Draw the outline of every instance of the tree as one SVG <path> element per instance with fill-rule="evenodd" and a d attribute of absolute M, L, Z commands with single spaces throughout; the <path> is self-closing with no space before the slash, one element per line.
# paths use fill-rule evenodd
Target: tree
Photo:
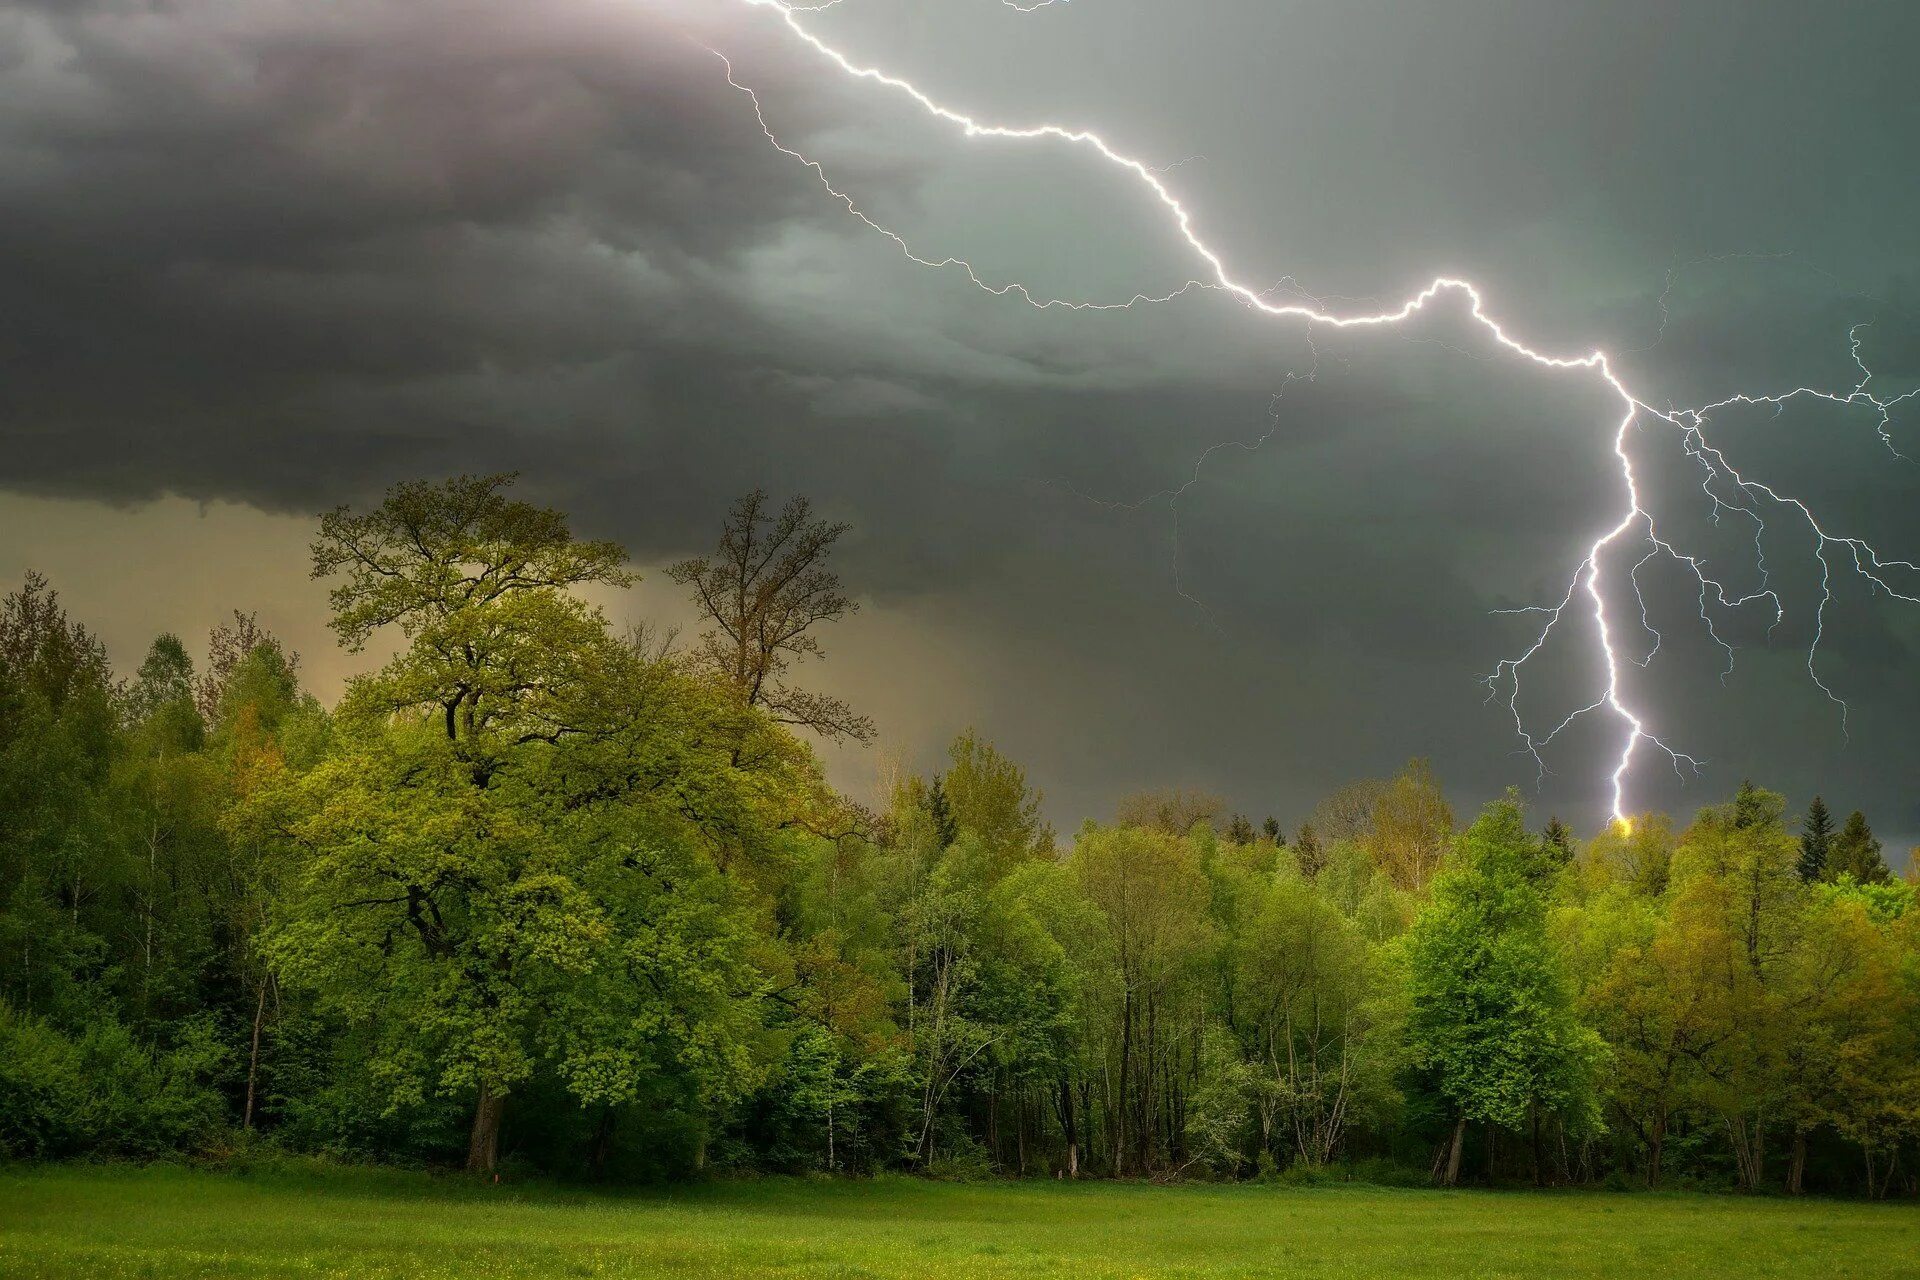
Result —
<path fill-rule="evenodd" d="M 1415 759 L 1373 795 L 1367 826 L 1361 840 L 1398 886 L 1416 891 L 1424 887 L 1439 865 L 1454 835 L 1454 816 L 1427 761 Z"/>
<path fill-rule="evenodd" d="M 1448 868 L 1433 880 L 1431 898 L 1407 935 L 1408 1044 L 1413 1061 L 1429 1075 L 1456 1118 L 1440 1177 L 1449 1186 L 1457 1181 L 1466 1126 L 1474 1121 L 1515 1129 L 1537 1112 L 1559 1113 L 1578 1126 L 1596 1121 L 1595 1081 L 1605 1046 L 1575 1015 L 1571 998 L 1546 932 L 1546 903 L 1536 875 L 1543 857 L 1536 839 L 1527 834 L 1520 805 L 1512 798 L 1492 804 L 1459 840 Z"/>
<path fill-rule="evenodd" d="M 505 1105 L 515 1087 L 546 1073 L 584 1103 L 617 1105 L 654 1081 L 684 1082 L 695 1104 L 730 1095 L 746 1079 L 746 1010 L 759 985 L 749 968 L 749 936 L 732 888 L 673 820 L 616 783 L 638 753 L 619 752 L 609 770 L 605 745 L 574 738 L 520 752 L 569 756 L 548 761 L 513 759 L 481 788 L 456 746 L 429 724 L 349 725 L 341 747 L 297 784 L 302 815 L 292 832 L 304 855 L 269 952 L 283 976 L 318 995 L 323 1009 L 375 1034 L 365 1069 L 394 1107 L 416 1105 L 435 1095 L 474 1098 L 467 1164 L 478 1172 L 494 1168 Z M 554 786 L 560 771 L 578 777 L 577 789 Z"/>
<path fill-rule="evenodd" d="M 1347 842 L 1364 843 L 1373 830 L 1377 805 L 1390 784 L 1382 779 L 1361 779 L 1342 785 L 1318 804 L 1311 815 L 1311 822 L 1324 842 L 1331 844 Z"/>
<path fill-rule="evenodd" d="M 90 1003 L 84 984 L 105 960 L 109 935 L 119 922 L 103 918 L 111 872 L 96 853 L 109 845 L 108 816 L 96 800 L 116 754 L 118 721 L 114 684 L 104 647 L 89 631 L 69 618 L 44 576 L 29 572 L 21 588 L 0 600 L 0 956 L 0 994 L 30 1015 L 77 1011 Z"/>
<path fill-rule="evenodd" d="M 1608 956 L 1606 968 L 1585 995 L 1585 1010 L 1612 1051 L 1607 1090 L 1615 1117 L 1641 1142 L 1645 1152 L 1644 1178 L 1650 1187 L 1661 1181 L 1667 1140 L 1675 1119 L 1695 1097 L 1700 1059 L 1715 1050 L 1724 1032 L 1719 1023 L 1715 983 L 1728 942 L 1715 916 L 1697 911 L 1678 911 L 1656 925 L 1651 908 L 1641 902 L 1652 937 L 1626 941 Z"/>
<path fill-rule="evenodd" d="M 1277 845 L 1285 843 L 1281 825 L 1275 817 L 1269 815 L 1264 819 L 1261 829 L 1266 838 L 1271 842 Z"/>
<path fill-rule="evenodd" d="M 376 630 L 395 625 L 409 643 L 407 649 L 375 674 L 354 678 L 346 700 L 349 710 L 378 714 L 437 707 L 449 741 L 470 743 L 497 731 L 513 741 L 565 732 L 557 709 L 580 686 L 584 663 L 607 651 L 604 618 L 570 592 L 591 583 L 623 588 L 633 582 L 618 544 L 575 540 L 563 514 L 506 497 L 513 475 L 397 484 L 378 508 L 361 515 L 344 506 L 325 515 L 311 551 L 313 578 L 342 577 L 330 593 L 332 627 L 348 650 L 358 653 Z M 484 783 L 485 760 L 475 753 L 476 782 Z"/>
<path fill-rule="evenodd" d="M 1675 839 L 1670 818 L 1659 814 L 1641 814 L 1625 824 L 1611 823 L 1589 844 L 1587 861 L 1609 879 L 1625 885 L 1635 894 L 1649 898 L 1659 897 L 1668 887 L 1675 847 Z"/>
<path fill-rule="evenodd" d="M 1151 1169 L 1164 1152 L 1165 1116 L 1175 1103 L 1166 1086 L 1176 1053 L 1182 1048 L 1183 1006 L 1193 993 L 1189 984 L 1213 935 L 1207 915 L 1209 889 L 1192 842 L 1161 830 L 1142 827 L 1100 828 L 1090 825 L 1078 837 L 1068 865 L 1078 886 L 1102 919 L 1098 943 L 1111 961 L 1097 998 L 1106 1035 L 1105 1116 L 1113 1174 Z"/>
<path fill-rule="evenodd" d="M 193 696 L 193 667 L 184 645 L 176 635 L 164 633 L 154 640 L 138 671 L 135 682 L 128 695 L 128 712 L 134 721 L 161 735 L 180 750 L 196 750 L 204 739 L 204 725 L 199 722 Z"/>
<path fill-rule="evenodd" d="M 792 662 L 824 655 L 813 628 L 856 612 L 858 604 L 844 593 L 839 576 L 825 565 L 828 556 L 849 525 L 812 518 L 809 500 L 796 495 L 774 516 L 768 512 L 766 491 L 756 489 L 733 504 L 715 554 L 680 561 L 667 570 L 672 581 L 692 588 L 694 600 L 712 627 L 701 637 L 699 660 L 729 680 L 747 706 L 760 709 L 779 723 L 804 728 L 828 738 L 868 742 L 874 734 L 870 718 L 856 714 L 839 698 L 799 689 L 786 681 Z"/>
<path fill-rule="evenodd" d="M 289 778 L 310 769 L 324 755 L 329 722 L 315 698 L 300 691 L 290 660 L 277 643 L 256 643 L 221 674 L 217 703 L 200 709 L 212 728 L 211 752 L 215 755 L 222 785 L 220 821 L 230 852 L 223 901 L 230 967 L 252 1005 L 241 1010 L 247 1029 L 245 1093 L 241 1113 L 241 1128 L 253 1129 L 260 1113 L 262 1070 L 267 1058 L 269 1029 L 284 1006 L 278 976 L 262 948 L 287 893 L 290 873 L 286 842 L 278 837 L 290 818 L 285 806 Z"/>
<path fill-rule="evenodd" d="M 212 776 L 202 753 L 206 731 L 193 700 L 191 662 L 177 636 L 163 634 L 154 641 L 126 700 L 132 723 L 102 799 L 115 820 L 124 854 L 119 866 L 132 914 L 128 971 L 130 1011 L 139 1027 L 195 1012 L 200 959 L 212 946 L 213 923 L 206 908 L 219 897 L 212 886 L 222 855 Z"/>
<path fill-rule="evenodd" d="M 991 852 L 996 874 L 1026 860 L 1053 856 L 1054 832 L 1039 815 L 1043 796 L 1027 787 L 1025 771 L 970 729 L 957 737 L 949 747 L 950 768 L 935 780 L 942 798 L 951 808 L 950 820 L 955 832 L 966 831 L 975 834 Z"/>
<path fill-rule="evenodd" d="M 1229 824 L 1227 838 L 1231 843 L 1244 845 L 1253 843 L 1255 839 L 1255 831 L 1251 821 L 1242 814 L 1236 813 Z"/>
<path fill-rule="evenodd" d="M 1804 820 L 1801 838 L 1801 854 L 1798 864 L 1798 874 L 1803 882 L 1811 883 L 1825 878 L 1834 832 L 1832 816 L 1822 797 L 1816 794 L 1809 806 Z"/>
<path fill-rule="evenodd" d="M 1829 1124 L 1846 1131 L 1862 1119 L 1883 1112 L 1886 1086 L 1912 1082 L 1916 1077 L 1912 1062 L 1902 1060 L 1899 1028 L 1912 1009 L 1895 979 L 1901 961 L 1887 932 L 1872 920 L 1868 897 L 1859 884 L 1840 884 L 1810 896 L 1792 952 L 1777 979 L 1776 1007 L 1779 1024 L 1782 1112 L 1792 1137 L 1786 1187 L 1789 1194 L 1803 1193 L 1810 1133 Z M 1854 1134 L 1872 1157 L 1875 1140 L 1871 1119 Z"/>
<path fill-rule="evenodd" d="M 1173 836 L 1185 836 L 1197 824 L 1204 824 L 1211 829 L 1217 827 L 1225 803 L 1221 797 L 1201 789 L 1192 787 L 1172 787 L 1134 793 L 1121 799 L 1116 819 L 1119 826 L 1159 830 Z"/>
<path fill-rule="evenodd" d="M 926 789 L 925 809 L 929 817 L 938 846 L 942 850 L 952 845 L 959 837 L 959 828 L 941 775 L 936 774 Z"/>
<path fill-rule="evenodd" d="M 722 1032 L 752 988 L 727 886 L 692 841 L 686 818 L 721 804 L 735 823 L 747 815 L 723 793 L 738 759 L 715 762 L 702 689 L 610 638 L 604 617 L 573 594 L 574 587 L 631 582 L 617 544 L 575 540 L 563 515 L 507 498 L 508 476 L 397 485 L 371 513 L 330 512 L 313 547 L 313 574 L 345 579 L 331 591 L 335 631 L 356 650 L 381 626 L 398 626 L 409 646 L 377 672 L 353 680 L 344 704 L 342 748 L 301 781 L 295 838 L 306 853 L 287 921 L 272 943 L 276 961 L 342 1015 L 366 1019 L 377 1007 L 383 1052 L 368 1067 L 400 1104 L 438 1091 L 475 1097 L 468 1167 L 493 1168 L 506 1095 L 546 1060 L 582 1102 L 630 1099 L 642 1063 L 675 1059 L 713 1095 L 741 1074 L 740 1037 Z"/>
<path fill-rule="evenodd" d="M 1698 974 L 1704 1036 L 1712 1045 L 1698 1054 L 1699 1071 L 1694 1091 L 1700 1103 L 1725 1126 L 1741 1187 L 1752 1189 L 1763 1181 L 1768 1129 L 1790 1097 L 1785 1066 L 1798 1015 L 1787 982 L 1802 935 L 1805 889 L 1796 874 L 1800 845 L 1784 828 L 1785 798 L 1744 783 L 1733 804 L 1704 809 L 1685 833 L 1672 861 L 1669 914 L 1694 956 L 1677 972 Z"/>
<path fill-rule="evenodd" d="M 218 625 L 209 633 L 206 668 L 194 684 L 194 700 L 209 730 L 217 724 L 221 705 L 236 668 L 259 649 L 271 649 L 276 652 L 290 677 L 298 677 L 299 655 L 288 650 L 258 623 L 257 614 L 234 610 L 231 622 Z"/>
<path fill-rule="evenodd" d="M 1732 803 L 1728 818 L 1734 827 L 1742 829 L 1772 825 L 1778 822 L 1784 812 L 1784 799 L 1777 794 L 1757 788 L 1750 779 L 1743 779 Z"/>
<path fill-rule="evenodd" d="M 1244 993 L 1247 1031 L 1264 1078 L 1260 1109 L 1262 1143 L 1272 1140 L 1276 1126 L 1285 1126 L 1294 1159 L 1317 1166 L 1333 1160 L 1351 1121 L 1394 1095 L 1391 1076 L 1397 1064 L 1397 1011 L 1388 992 L 1384 965 L 1357 925 L 1316 892 L 1313 883 L 1290 873 L 1270 880 L 1244 929 L 1237 952 L 1236 992 Z"/>
<path fill-rule="evenodd" d="M 1578 854 L 1578 846 L 1572 831 L 1556 816 L 1551 816 L 1542 833 L 1544 849 L 1552 861 L 1561 866 L 1569 865 Z"/>
<path fill-rule="evenodd" d="M 1863 814 L 1856 809 L 1849 816 L 1839 834 L 1834 839 L 1824 866 L 1823 879 L 1833 880 L 1845 875 L 1862 884 L 1889 882 L 1892 878 L 1883 857 L 1881 843 L 1874 835 Z"/>
<path fill-rule="evenodd" d="M 1324 865 L 1324 858 L 1318 834 L 1311 823 L 1303 823 L 1296 836 L 1294 844 L 1295 855 L 1302 874 L 1310 878 L 1317 876 Z"/>

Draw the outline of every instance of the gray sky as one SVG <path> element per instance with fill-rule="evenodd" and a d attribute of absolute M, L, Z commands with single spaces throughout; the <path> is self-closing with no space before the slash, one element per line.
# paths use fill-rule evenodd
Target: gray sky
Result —
<path fill-rule="evenodd" d="M 883 89 L 851 84 L 744 0 L 351 0 L 325 5 L 262 0 L 0 2 L 0 573 L 43 567 L 128 665 L 160 626 L 198 636 L 230 607 L 256 608 L 301 648 L 324 695 L 353 667 L 328 645 L 301 551 L 314 512 L 407 477 L 501 468 L 653 567 L 710 542 L 728 498 L 754 484 L 803 493 L 856 526 L 841 567 L 866 608 L 831 634 L 819 678 L 881 722 L 879 751 L 829 754 L 838 779 L 863 790 L 886 752 L 923 767 L 968 723 L 1026 762 L 1064 827 L 1140 785 L 1197 783 L 1293 825 L 1328 787 L 1427 755 L 1464 808 L 1534 773 L 1475 677 L 1526 643 L 1524 620 L 1489 611 L 1558 598 L 1587 544 L 1616 517 L 1612 403 L 1591 377 L 1548 374 L 1496 353 L 1449 307 L 1396 331 L 1335 333 L 1253 315 L 1213 294 L 1122 312 L 1038 311 L 907 261 L 769 145 L 711 49 L 725 51 L 780 133 L 927 257 L 957 256 L 1053 295 L 1105 298 L 1175 288 L 1195 265 L 1136 183 L 1068 147 L 964 140 Z M 1237 277 L 1355 298 L 1397 299 L 1442 270 L 1473 277 L 1510 327 L 1544 349 L 1622 351 L 1621 372 L 1656 404 L 1854 381 L 1849 326 L 1884 395 L 1920 381 L 1919 104 L 1908 63 L 1920 24 L 1913 5 L 1075 0 L 1024 16 L 993 0 L 846 0 L 809 26 L 981 117 L 1086 125 L 1160 166 Z M 1786 607 L 1718 617 L 1740 660 L 1724 684 L 1691 587 L 1671 564 L 1648 566 L 1644 592 L 1665 644 L 1627 683 L 1662 734 L 1710 763 L 1688 788 L 1643 752 L 1631 777 L 1633 807 L 1685 809 L 1726 795 L 1741 778 L 1867 812 L 1890 842 L 1920 839 L 1919 615 L 1837 575 L 1818 670 L 1851 707 L 1851 741 L 1804 666 L 1820 581 L 1807 530 L 1775 511 L 1764 548 Z M 1729 458 L 1894 556 L 1920 552 L 1920 469 L 1885 450 L 1870 411 L 1725 412 L 1713 432 Z M 1758 583 L 1738 519 L 1717 526 L 1671 431 L 1635 434 L 1637 468 L 1666 533 L 1746 592 Z M 1590 827 L 1601 819 L 1615 728 L 1596 717 L 1555 742 L 1539 804 Z M 1584 631 L 1546 653 L 1522 708 L 1550 728 L 1596 680 Z M 658 573 L 615 612 L 672 614 L 680 605 Z M 1894 443 L 1920 457 L 1920 401 L 1892 417 Z M 1628 599 L 1612 619 L 1631 657 L 1650 648 Z"/>

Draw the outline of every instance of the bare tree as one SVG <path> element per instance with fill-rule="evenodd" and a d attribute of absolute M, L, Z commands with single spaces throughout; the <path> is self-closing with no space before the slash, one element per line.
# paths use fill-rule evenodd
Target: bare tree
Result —
<path fill-rule="evenodd" d="M 1194 787 L 1175 787 L 1137 792 L 1123 797 L 1118 806 L 1117 821 L 1120 826 L 1156 829 L 1175 836 L 1185 836 L 1198 822 L 1218 830 L 1225 801 L 1218 795 Z"/>
<path fill-rule="evenodd" d="M 859 609 L 824 562 L 847 525 L 814 519 L 807 498 L 795 496 L 775 515 L 769 512 L 766 491 L 757 489 L 733 503 L 715 554 L 686 560 L 669 567 L 671 580 L 692 588 L 695 600 L 713 626 L 702 635 L 695 657 L 735 685 L 747 705 L 760 708 L 780 723 L 806 728 L 829 738 L 869 742 L 875 733 L 870 718 L 856 714 L 841 699 L 792 687 L 784 678 L 793 660 L 821 656 L 824 651 L 812 630 L 817 624 L 835 621 Z"/>
<path fill-rule="evenodd" d="M 1373 829 L 1378 806 L 1390 783 L 1379 779 L 1363 779 L 1344 784 L 1324 799 L 1315 807 L 1310 820 L 1322 841 L 1328 844 L 1365 841 Z"/>

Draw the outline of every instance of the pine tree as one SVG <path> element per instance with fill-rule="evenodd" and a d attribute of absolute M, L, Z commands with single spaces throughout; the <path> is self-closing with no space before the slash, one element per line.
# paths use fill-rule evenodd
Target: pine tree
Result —
<path fill-rule="evenodd" d="M 1577 847 L 1572 831 L 1556 816 L 1551 817 L 1543 831 L 1544 851 L 1551 861 L 1561 866 L 1569 864 L 1576 855 Z"/>
<path fill-rule="evenodd" d="M 1804 820 L 1798 871 L 1801 881 L 1810 883 L 1823 878 L 1832 846 L 1834 831 L 1832 816 L 1822 797 L 1816 795 L 1809 806 Z"/>
<path fill-rule="evenodd" d="M 1277 845 L 1285 845 L 1285 839 L 1281 825 L 1274 816 L 1268 815 L 1262 825 L 1262 829 L 1267 838 Z"/>
<path fill-rule="evenodd" d="M 1736 828 L 1744 829 L 1760 825 L 1766 820 L 1765 804 L 1762 799 L 1762 794 L 1752 783 L 1750 779 L 1743 779 L 1733 803 L 1733 824 Z"/>
<path fill-rule="evenodd" d="M 1255 838 L 1254 828 L 1249 820 L 1244 815 L 1236 813 L 1232 817 L 1228 830 L 1228 839 L 1233 843 L 1241 845 L 1253 843 Z"/>
<path fill-rule="evenodd" d="M 1824 879 L 1833 880 L 1844 874 L 1861 884 L 1886 882 L 1892 878 L 1883 858 L 1881 843 L 1874 835 L 1863 814 L 1856 810 L 1850 814 L 1843 828 L 1833 841 L 1825 866 Z"/>
<path fill-rule="evenodd" d="M 934 775 L 928 795 L 927 809 L 935 827 L 942 849 L 951 846 L 958 837 L 958 827 L 940 775 Z"/>
<path fill-rule="evenodd" d="M 1318 838 L 1311 824 L 1302 824 L 1294 844 L 1299 867 L 1302 873 L 1310 877 L 1317 875 L 1322 866 L 1323 861 Z"/>

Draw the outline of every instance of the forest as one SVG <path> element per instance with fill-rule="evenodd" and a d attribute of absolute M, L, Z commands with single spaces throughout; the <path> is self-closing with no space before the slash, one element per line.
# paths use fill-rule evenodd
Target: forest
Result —
<path fill-rule="evenodd" d="M 699 636 L 616 627 L 590 600 L 634 581 L 622 547 L 576 536 L 564 514 L 518 499 L 506 475 L 398 484 L 378 506 L 321 517 L 310 564 L 341 646 L 394 651 L 327 708 L 302 687 L 300 659 L 241 608 L 199 645 L 166 633 L 124 670 L 35 574 L 0 604 L 0 1157 L 226 1158 L 259 1150 L 520 1176 L 647 1182 L 753 1172 L 1174 1181 L 1258 1179 L 1712 1188 L 1884 1198 L 1920 1196 L 1920 921 L 1909 857 L 1896 876 L 1866 816 L 1752 785 L 1681 820 L 1650 813 L 1584 838 L 1514 793 L 1458 815 L 1426 762 L 1340 788 L 1307 814 L 1245 816 L 1190 787 L 1139 794 L 1067 835 L 1050 828 L 1028 771 L 971 729 L 957 733 L 938 772 L 893 777 L 871 805 L 829 786 L 814 743 L 873 740 L 874 722 L 805 680 L 857 598 L 832 567 L 843 526 L 754 492 L 726 513 L 715 550 L 667 569 L 705 619 Z"/>

